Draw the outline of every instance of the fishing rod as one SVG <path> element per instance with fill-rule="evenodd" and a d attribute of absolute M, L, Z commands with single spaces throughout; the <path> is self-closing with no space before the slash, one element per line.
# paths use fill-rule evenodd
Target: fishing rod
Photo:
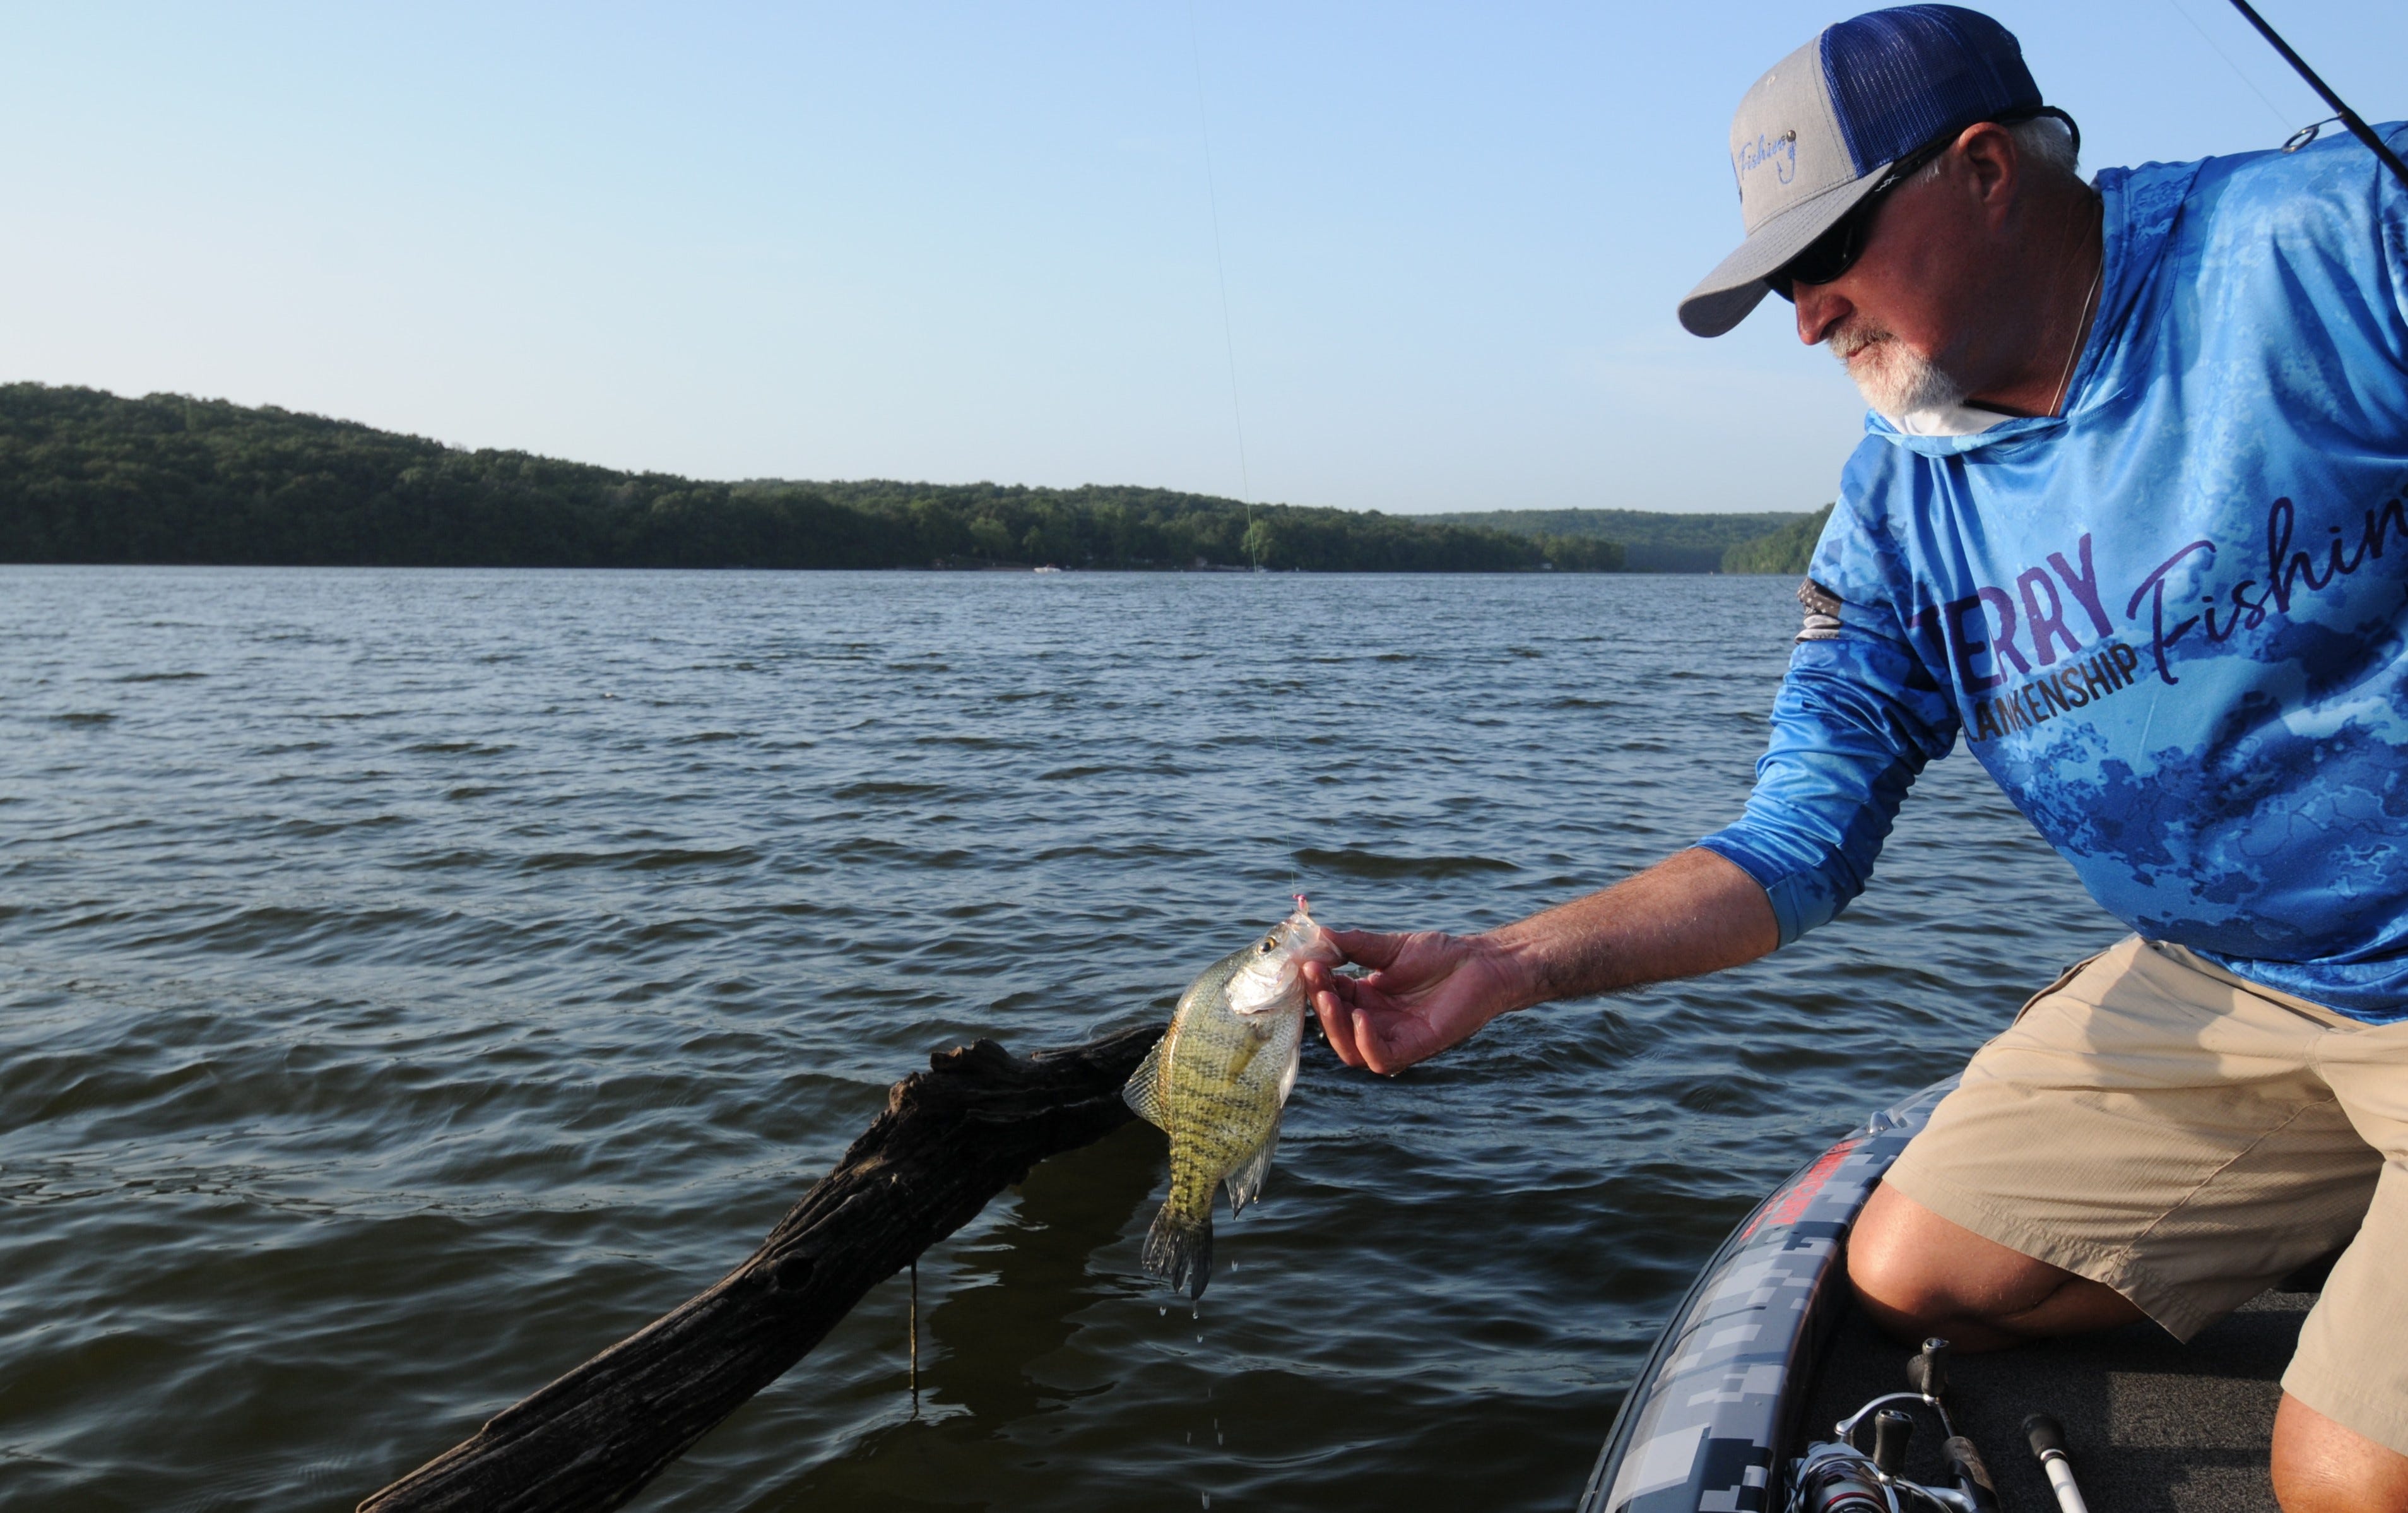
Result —
<path fill-rule="evenodd" d="M 2036 1412 L 2023 1420 L 2028 1441 L 2049 1480 L 2062 1513 L 2088 1513 L 2087 1506 L 2073 1477 L 2066 1448 L 2062 1424 L 2051 1415 Z"/>
<path fill-rule="evenodd" d="M 2299 74 L 2336 114 L 2335 118 L 2365 144 L 2403 184 L 2408 186 L 2408 165 L 2360 117 L 2344 103 L 2246 0 L 2230 0 L 2236 8 Z"/>

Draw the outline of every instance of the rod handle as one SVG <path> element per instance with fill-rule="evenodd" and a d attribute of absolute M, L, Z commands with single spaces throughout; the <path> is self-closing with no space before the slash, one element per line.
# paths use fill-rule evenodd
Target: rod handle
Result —
<path fill-rule="evenodd" d="M 1907 1361 L 1906 1375 L 1912 1389 L 1927 1397 L 1936 1399 L 1942 1395 L 1946 1386 L 1946 1365 L 1950 1346 L 1947 1340 L 1935 1337 L 1925 1340 L 1920 1354 Z"/>
<path fill-rule="evenodd" d="M 1943 1448 L 1953 1478 L 1978 1513 L 1999 1513 L 2000 1506 L 1994 1484 L 1985 1463 L 1971 1440 L 1963 1435 L 1955 1435 L 1945 1441 Z"/>
<path fill-rule="evenodd" d="M 2061 1513 L 2089 1513 L 2065 1457 L 2059 1454 L 2049 1458 L 2043 1463 Z"/>
<path fill-rule="evenodd" d="M 1907 1449 L 1914 1426 L 1911 1414 L 1893 1408 L 1883 1410 L 1876 1415 L 1873 1425 L 1874 1433 L 1873 1461 L 1883 1471 L 1894 1477 L 1904 1470 Z"/>
<path fill-rule="evenodd" d="M 2070 1466 L 2061 1422 L 2046 1413 L 2035 1413 L 2027 1418 L 2023 1427 L 2033 1453 L 2042 1463 L 2061 1513 L 2087 1513 L 2087 1506 Z"/>

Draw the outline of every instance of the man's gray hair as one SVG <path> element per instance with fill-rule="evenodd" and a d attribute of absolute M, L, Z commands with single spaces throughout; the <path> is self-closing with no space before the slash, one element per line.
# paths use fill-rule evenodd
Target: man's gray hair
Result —
<path fill-rule="evenodd" d="M 2040 116 L 2014 123 L 2005 128 L 2015 143 L 2020 155 L 2044 178 L 2057 178 L 2079 183 L 2078 153 L 2072 133 L 2064 122 L 2051 116 Z M 1914 174 L 1914 182 L 1936 178 L 1942 170 L 1942 160 L 1936 157 Z"/>
<path fill-rule="evenodd" d="M 2070 179 L 2079 180 L 2077 147 L 2072 133 L 2065 122 L 2051 116 L 2040 116 L 2011 125 L 2008 130 L 2022 155 L 2042 165 L 2044 172 L 2053 172 Z"/>

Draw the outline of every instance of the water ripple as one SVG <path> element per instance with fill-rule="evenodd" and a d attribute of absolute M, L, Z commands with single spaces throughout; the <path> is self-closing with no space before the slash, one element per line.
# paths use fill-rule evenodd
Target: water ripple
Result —
<path fill-rule="evenodd" d="M 0 569 L 0 1505 L 20 1510 L 338 1507 L 451 1444 L 490 1414 L 709 1283 L 744 1253 L 934 1048 L 982 1034 L 1027 1047 L 1160 1018 L 1192 973 L 1307 892 L 1337 925 L 1484 929 L 1597 886 L 1718 827 L 1743 800 L 1798 612 L 1779 581 L 1695 578 L 1300 579 L 1297 577 Z M 916 1418 L 905 1389 L 903 1287 L 882 1286 L 809 1360 L 670 1470 L 638 1506 L 659 1509 L 1280 1507 L 1569 1506 L 1632 1371 L 1699 1260 L 1772 1181 L 1866 1110 L 1953 1067 L 2059 966 L 2115 931 L 1961 756 L 1927 774 L 1866 898 L 1842 921 L 1770 960 L 1704 981 L 1510 1017 L 1453 1056 L 1378 1080 L 1310 1045 L 1265 1205 L 1223 1231 L 1223 1269 L 1198 1318 L 1147 1282 L 1137 1251 L 1163 1177 L 1160 1137 L 1140 1126 L 1043 1166 L 921 1264 L 923 1392 Z"/>

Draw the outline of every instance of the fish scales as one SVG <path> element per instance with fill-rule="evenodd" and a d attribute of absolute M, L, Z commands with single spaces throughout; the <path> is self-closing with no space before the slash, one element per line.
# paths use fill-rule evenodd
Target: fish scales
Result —
<path fill-rule="evenodd" d="M 1143 1258 L 1148 1270 L 1199 1298 L 1211 1274 L 1212 1191 L 1216 1185 L 1227 1188 L 1233 1217 L 1258 1197 L 1297 1069 L 1307 1000 L 1300 969 L 1307 960 L 1336 964 L 1340 955 L 1299 896 L 1296 912 L 1259 941 L 1209 967 L 1182 996 L 1169 1029 L 1124 1089 L 1128 1103 L 1170 1136 L 1170 1192 L 1148 1236 Z"/>

